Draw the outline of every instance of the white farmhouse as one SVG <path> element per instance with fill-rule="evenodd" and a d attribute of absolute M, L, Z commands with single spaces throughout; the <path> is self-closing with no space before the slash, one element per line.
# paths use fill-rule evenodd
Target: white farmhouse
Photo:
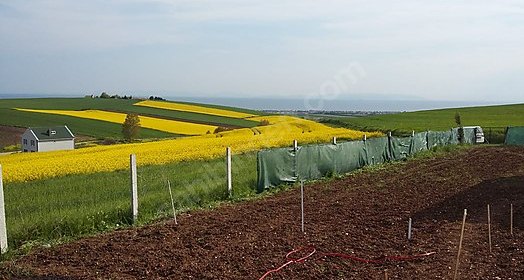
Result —
<path fill-rule="evenodd" d="M 68 127 L 64 125 L 65 126 L 47 127 L 38 127 L 28 128 L 22 135 L 22 152 L 37 152 L 61 150 L 74 150 L 74 141 L 75 137 L 71 131 Z"/>

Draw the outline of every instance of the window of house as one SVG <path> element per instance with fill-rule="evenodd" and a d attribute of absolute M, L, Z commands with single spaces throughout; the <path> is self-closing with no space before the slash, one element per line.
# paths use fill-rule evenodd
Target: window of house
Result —
<path fill-rule="evenodd" d="M 26 145 L 27 145 L 28 142 L 27 139 L 23 139 L 23 144 Z"/>
<path fill-rule="evenodd" d="M 31 140 L 31 146 L 35 146 L 35 141 L 33 140 Z"/>

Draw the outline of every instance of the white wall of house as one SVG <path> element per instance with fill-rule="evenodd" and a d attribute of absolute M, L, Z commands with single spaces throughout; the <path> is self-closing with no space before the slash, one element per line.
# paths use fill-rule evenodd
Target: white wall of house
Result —
<path fill-rule="evenodd" d="M 71 139 L 67 140 L 50 140 L 42 141 L 38 142 L 38 147 L 37 151 L 42 152 L 48 151 L 63 150 L 73 150 L 74 148 L 74 139 Z"/>
<path fill-rule="evenodd" d="M 34 152 L 38 151 L 38 142 L 36 136 L 29 130 L 27 130 L 23 133 L 22 138 L 22 151 L 27 152 Z"/>

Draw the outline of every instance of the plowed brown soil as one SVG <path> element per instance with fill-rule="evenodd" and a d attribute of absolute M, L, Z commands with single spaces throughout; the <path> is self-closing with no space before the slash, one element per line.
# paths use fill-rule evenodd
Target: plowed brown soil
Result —
<path fill-rule="evenodd" d="M 25 271 L 33 274 L 32 279 L 155 279 L 160 278 L 183 279 L 258 279 L 267 271 L 278 267 L 286 262 L 285 255 L 294 248 L 313 245 L 321 253 L 343 253 L 365 258 L 400 255 L 407 256 L 427 252 L 437 252 L 432 256 L 404 262 L 390 261 L 383 264 L 370 264 L 331 257 L 323 257 L 318 253 L 302 263 L 293 263 L 265 279 L 385 279 L 386 270 L 390 279 L 452 279 L 458 247 L 463 208 L 469 209 L 459 270 L 459 279 L 524 279 L 524 148 L 506 147 L 487 147 L 472 149 L 434 159 L 414 160 L 399 164 L 393 164 L 382 170 L 351 175 L 342 179 L 314 183 L 305 187 L 305 234 L 300 231 L 300 191 L 296 188 L 264 199 L 225 206 L 209 211 L 198 211 L 182 215 L 177 226 L 171 221 L 140 228 L 118 231 L 47 249 L 41 249 L 5 265 L 9 271 Z M 489 254 L 487 223 L 487 204 L 491 205 L 493 252 Z M 407 220 L 412 217 L 414 232 L 412 241 L 406 240 Z M 514 204 L 514 235 L 509 234 L 510 203 Z"/>
<path fill-rule="evenodd" d="M 8 126 L 4 126 L 0 125 L 0 149 L 6 146 L 20 144 L 21 142 L 21 136 L 26 129 L 25 128 L 21 128 Z"/>

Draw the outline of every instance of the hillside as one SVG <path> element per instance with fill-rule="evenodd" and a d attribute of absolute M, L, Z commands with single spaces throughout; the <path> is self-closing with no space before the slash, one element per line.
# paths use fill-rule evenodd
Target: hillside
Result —
<path fill-rule="evenodd" d="M 326 118 L 321 121 L 326 123 L 330 123 L 364 131 L 392 131 L 399 134 L 411 132 L 413 130 L 417 131 L 434 130 L 447 130 L 456 126 L 454 118 L 457 112 L 461 114 L 463 125 L 479 125 L 486 128 L 497 128 L 499 131 L 508 126 L 513 126 L 524 125 L 524 104 L 517 104 L 513 105 L 504 105 L 494 106 L 472 107 L 420 111 L 412 112 L 406 112 L 394 114 L 380 115 L 361 117 L 354 117 Z"/>
<path fill-rule="evenodd" d="M 260 122 L 237 117 L 230 117 L 220 112 L 229 112 L 247 115 L 257 115 L 261 113 L 255 111 L 229 107 L 204 104 L 161 102 L 167 104 L 177 104 L 188 107 L 200 108 L 200 110 L 177 110 L 144 106 L 136 106 L 141 100 L 106 99 L 94 98 L 37 98 L 33 99 L 0 99 L 0 126 L 6 134 L 11 127 L 21 127 L 62 125 L 66 124 L 78 135 L 100 139 L 109 138 L 121 139 L 121 125 L 119 121 L 110 122 L 105 119 L 82 118 L 71 114 L 57 114 L 53 111 L 47 113 L 43 111 L 39 112 L 26 110 L 19 110 L 15 108 L 35 110 L 61 110 L 76 111 L 97 110 L 107 112 L 124 114 L 129 113 L 136 113 L 144 117 L 170 121 L 175 124 L 182 122 L 190 124 L 207 126 L 212 129 L 219 126 L 233 128 L 249 128 L 257 126 Z M 182 135 L 169 130 L 142 127 L 140 138 L 146 139 L 169 138 L 177 137 Z M 9 142 L 3 141 L 0 146 L 17 144 L 11 141 L 17 137 L 10 137 Z M 219 112 L 214 114 L 205 114 L 206 110 L 212 112 Z"/>
<path fill-rule="evenodd" d="M 136 154 L 140 204 L 140 223 L 148 223 L 163 216 L 174 207 L 166 198 L 172 194 L 167 188 L 172 187 L 176 209 L 186 209 L 202 207 L 228 199 L 242 199 L 256 194 L 257 158 L 256 152 L 262 149 L 292 146 L 295 139 L 301 145 L 316 143 L 329 143 L 335 136 L 340 141 L 362 139 L 365 133 L 342 128 L 334 128 L 311 121 L 294 117 L 273 115 L 249 118 L 256 122 L 268 122 L 255 128 L 245 128 L 187 137 L 158 141 L 140 142 L 128 144 L 102 145 L 73 150 L 27 153 L 14 153 L 0 156 L 0 164 L 2 168 L 7 210 L 10 246 L 17 248 L 36 240 L 54 240 L 114 229 L 129 224 L 129 154 Z M 225 175 L 226 171 L 224 157 L 227 147 L 231 148 L 232 159 L 233 197 L 228 197 Z M 383 135 L 380 133 L 366 133 L 369 138 Z M 54 115 L 45 112 L 42 117 Z"/>

